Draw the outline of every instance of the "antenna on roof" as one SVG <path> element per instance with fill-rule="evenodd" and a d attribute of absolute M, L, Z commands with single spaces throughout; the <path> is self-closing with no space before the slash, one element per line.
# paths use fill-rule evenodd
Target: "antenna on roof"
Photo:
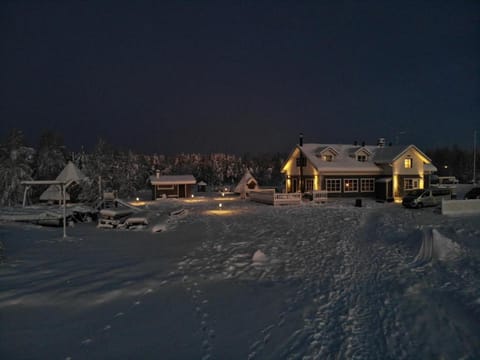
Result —
<path fill-rule="evenodd" d="M 303 133 L 299 133 L 299 146 L 303 146 Z"/>

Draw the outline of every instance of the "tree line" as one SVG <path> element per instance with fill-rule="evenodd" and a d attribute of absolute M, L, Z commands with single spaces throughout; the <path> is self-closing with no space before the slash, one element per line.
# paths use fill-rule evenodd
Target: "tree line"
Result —
<path fill-rule="evenodd" d="M 133 197 L 140 191 L 149 188 L 149 177 L 159 170 L 163 175 L 176 174 L 193 174 L 198 181 L 203 180 L 213 188 L 223 186 L 233 187 L 241 178 L 248 168 L 261 184 L 267 186 L 281 186 L 283 178 L 280 172 L 286 154 L 263 154 L 257 155 L 247 154 L 240 156 L 225 154 L 181 154 L 173 156 L 142 154 L 117 149 L 103 139 L 99 139 L 92 151 L 70 152 L 65 145 L 62 135 L 51 131 L 46 131 L 40 135 L 38 143 L 35 147 L 27 145 L 22 131 L 14 128 L 0 144 L 0 206 L 14 206 L 22 203 L 24 188 L 21 182 L 27 180 L 54 180 L 63 169 L 68 161 L 72 161 L 86 176 L 87 180 L 79 186 L 70 188 L 69 192 L 72 199 L 89 202 L 95 201 L 99 197 L 100 189 L 109 189 L 116 190 L 120 197 Z M 48 186 L 36 186 L 31 189 L 30 198 L 35 202 Z"/>
<path fill-rule="evenodd" d="M 458 179 L 460 183 L 468 183 L 473 180 L 474 172 L 474 154 L 473 149 L 463 149 L 456 145 L 449 147 L 442 147 L 431 150 L 427 150 L 426 153 L 431 159 L 433 163 L 437 168 L 437 176 L 454 176 Z M 480 171 L 479 167 L 480 163 L 480 151 L 476 150 L 476 181 L 478 182 L 480 175 Z"/>

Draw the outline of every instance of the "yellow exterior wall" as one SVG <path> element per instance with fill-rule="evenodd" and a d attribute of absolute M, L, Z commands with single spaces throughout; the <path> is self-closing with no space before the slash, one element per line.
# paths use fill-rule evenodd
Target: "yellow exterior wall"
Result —
<path fill-rule="evenodd" d="M 288 190 L 292 186 L 290 178 L 292 176 L 300 176 L 300 168 L 296 164 L 296 159 L 300 156 L 300 152 L 299 148 L 296 148 L 290 157 L 285 164 L 282 170 L 286 177 L 286 185 Z M 314 190 L 320 190 L 320 181 L 319 174 L 317 170 L 307 158 L 305 167 L 303 167 L 303 176 L 308 177 L 314 177 Z"/>
<path fill-rule="evenodd" d="M 300 176 L 300 168 L 296 164 L 296 160 L 300 155 L 300 151 L 297 147 L 292 155 L 288 160 L 284 166 L 282 170 L 283 173 L 288 176 Z M 312 164 L 307 157 L 307 162 L 305 167 L 303 167 L 303 176 L 311 176 L 318 175 L 318 172 Z"/>
<path fill-rule="evenodd" d="M 409 148 L 405 153 L 392 163 L 393 186 L 394 194 L 403 194 L 404 189 L 400 189 L 399 186 L 400 186 L 398 176 L 406 176 L 419 177 L 419 188 L 424 188 L 424 163 L 431 163 L 427 158 L 423 157 L 415 148 Z M 406 158 L 412 158 L 412 168 L 405 168 L 404 164 Z M 397 196 L 395 200 L 399 200 L 401 197 Z"/>

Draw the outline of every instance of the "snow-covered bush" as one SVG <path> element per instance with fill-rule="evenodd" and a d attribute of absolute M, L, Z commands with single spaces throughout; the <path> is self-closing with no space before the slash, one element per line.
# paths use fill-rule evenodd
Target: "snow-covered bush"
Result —
<path fill-rule="evenodd" d="M 0 145 L 0 205 L 14 206 L 22 202 L 24 188 L 21 182 L 32 179 L 32 165 L 34 153 L 34 149 L 25 146 L 22 132 L 18 130 L 12 130 L 5 143 Z"/>

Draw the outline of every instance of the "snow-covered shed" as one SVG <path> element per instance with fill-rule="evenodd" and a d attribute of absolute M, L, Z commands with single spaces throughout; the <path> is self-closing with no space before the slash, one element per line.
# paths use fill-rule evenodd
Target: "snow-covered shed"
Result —
<path fill-rule="evenodd" d="M 183 198 L 191 196 L 193 188 L 196 183 L 196 180 L 193 175 L 160 175 L 160 172 L 157 171 L 155 175 L 150 176 L 150 182 L 152 186 L 152 196 L 154 200 L 159 198 L 166 197 L 174 197 Z"/>
<path fill-rule="evenodd" d="M 207 183 L 204 181 L 199 181 L 197 184 L 197 191 L 200 192 L 206 192 Z"/>
<path fill-rule="evenodd" d="M 248 193 L 252 190 L 258 190 L 259 188 L 257 180 L 256 180 L 248 169 L 247 169 L 244 174 L 243 176 L 237 185 L 234 190 L 235 193 L 248 195 Z"/>
<path fill-rule="evenodd" d="M 70 196 L 68 192 L 68 187 L 74 184 L 79 184 L 81 181 L 86 179 L 86 177 L 83 173 L 73 162 L 69 161 L 65 167 L 56 178 L 56 181 L 60 181 L 66 183 L 67 189 L 65 195 L 67 201 L 70 200 Z M 60 201 L 62 198 L 61 189 L 59 185 L 51 185 L 40 195 L 40 200 L 45 201 Z"/>

